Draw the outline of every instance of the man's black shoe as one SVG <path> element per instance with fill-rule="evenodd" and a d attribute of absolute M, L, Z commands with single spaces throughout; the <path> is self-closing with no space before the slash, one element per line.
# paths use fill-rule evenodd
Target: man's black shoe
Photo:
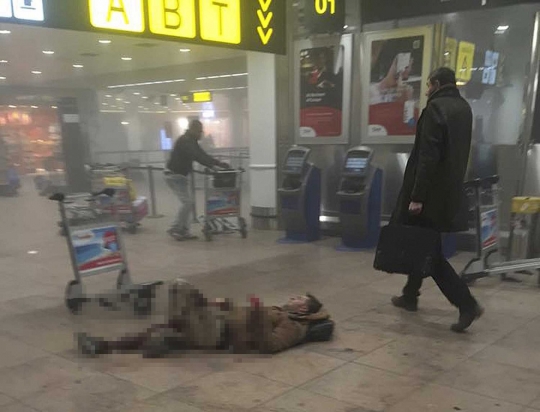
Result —
<path fill-rule="evenodd" d="M 396 307 L 412 312 L 416 312 L 418 309 L 418 300 L 416 299 L 411 299 L 404 296 L 395 296 L 391 298 L 391 300 L 392 304 Z"/>
<path fill-rule="evenodd" d="M 452 325 L 451 326 L 451 330 L 457 333 L 463 333 L 474 321 L 482 316 L 484 312 L 483 308 L 477 304 L 472 311 L 461 311 L 460 309 L 460 314 L 458 322 Z"/>

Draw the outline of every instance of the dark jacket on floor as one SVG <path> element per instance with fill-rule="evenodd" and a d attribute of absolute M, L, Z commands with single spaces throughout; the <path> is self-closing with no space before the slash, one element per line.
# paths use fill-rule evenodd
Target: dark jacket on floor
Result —
<path fill-rule="evenodd" d="M 456 232 L 468 229 L 467 212 L 468 207 L 463 185 L 468 164 L 472 132 L 472 111 L 468 103 L 461 96 L 456 87 L 444 87 L 430 97 L 418 123 L 415 143 L 406 168 L 403 185 L 392 220 L 393 223 L 415 225 L 432 228 L 440 232 Z M 409 205 L 412 201 L 423 203 L 423 211 L 419 217 L 411 217 L 408 211 Z"/>
<path fill-rule="evenodd" d="M 220 164 L 220 162 L 209 155 L 199 146 L 198 139 L 188 131 L 188 132 L 179 138 L 176 142 L 167 165 L 167 169 L 173 173 L 185 176 L 192 172 L 193 162 L 197 162 L 209 168 Z"/>

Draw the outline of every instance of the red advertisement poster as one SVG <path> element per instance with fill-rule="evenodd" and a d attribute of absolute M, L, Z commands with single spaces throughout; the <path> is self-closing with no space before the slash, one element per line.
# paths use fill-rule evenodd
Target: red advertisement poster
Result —
<path fill-rule="evenodd" d="M 300 103 L 300 136 L 304 138 L 327 137 L 336 137 L 341 136 L 342 132 L 343 80 L 343 72 L 342 68 L 335 69 L 335 60 L 339 47 L 319 47 L 310 49 L 305 49 L 300 52 L 300 74 L 301 78 Z"/>
<path fill-rule="evenodd" d="M 371 67 L 369 97 L 369 137 L 394 136 L 410 136 L 415 134 L 416 126 L 420 113 L 421 92 L 423 88 L 423 60 L 425 40 L 423 35 L 373 41 L 371 45 Z"/>

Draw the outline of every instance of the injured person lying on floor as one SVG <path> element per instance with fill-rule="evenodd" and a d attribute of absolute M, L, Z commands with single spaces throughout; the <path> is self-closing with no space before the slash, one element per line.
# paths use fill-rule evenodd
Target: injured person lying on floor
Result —
<path fill-rule="evenodd" d="M 169 302 L 167 322 L 165 324 L 153 325 L 145 331 L 136 335 L 128 335 L 115 340 L 108 340 L 79 333 L 75 336 L 80 354 L 91 356 L 112 353 L 139 352 L 146 357 L 161 357 L 171 353 L 191 350 L 212 351 L 231 351 L 235 353 L 256 353 L 269 354 L 279 352 L 305 342 L 324 341 L 331 339 L 334 327 L 334 323 L 320 302 L 313 296 L 309 294 L 290 298 L 287 303 L 279 307 L 264 307 L 258 297 L 251 297 L 247 306 L 237 306 L 229 299 L 208 300 L 193 286 L 180 278 L 169 285 Z"/>

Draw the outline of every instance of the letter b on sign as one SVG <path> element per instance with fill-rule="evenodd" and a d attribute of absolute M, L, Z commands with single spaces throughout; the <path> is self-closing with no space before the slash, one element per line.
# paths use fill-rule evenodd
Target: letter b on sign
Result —
<path fill-rule="evenodd" d="M 149 0 L 148 4 L 149 10 L 150 32 L 157 34 L 187 38 L 195 38 L 196 34 L 195 0 Z"/>

